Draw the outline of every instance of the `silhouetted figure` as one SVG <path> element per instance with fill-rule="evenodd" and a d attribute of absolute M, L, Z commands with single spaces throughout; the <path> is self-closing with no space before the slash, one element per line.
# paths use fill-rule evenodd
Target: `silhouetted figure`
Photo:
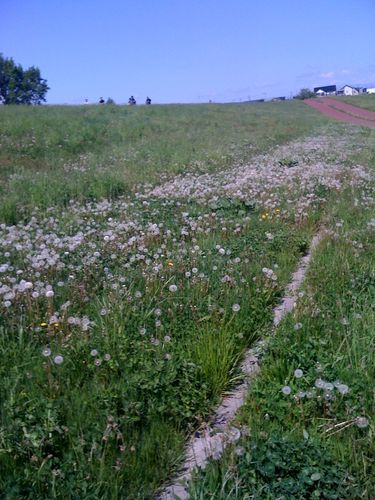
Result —
<path fill-rule="evenodd" d="M 151 105 L 151 98 L 147 97 L 146 100 L 146 105 Z"/>
<path fill-rule="evenodd" d="M 136 101 L 134 97 L 132 96 L 131 96 L 128 101 L 128 104 L 131 105 L 136 105 Z"/>
<path fill-rule="evenodd" d="M 102 96 L 99 101 L 99 104 L 104 104 L 105 102 L 104 98 Z"/>

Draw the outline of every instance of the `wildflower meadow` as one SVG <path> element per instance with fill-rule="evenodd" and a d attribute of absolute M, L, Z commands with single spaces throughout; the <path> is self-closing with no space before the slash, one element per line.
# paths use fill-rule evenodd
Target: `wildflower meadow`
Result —
<path fill-rule="evenodd" d="M 240 364 L 247 348 L 259 345 L 261 367 L 235 423 L 240 431 L 238 440 L 204 470 L 197 470 L 189 487 L 189 498 L 371 498 L 373 493 L 374 327 L 375 272 L 374 265 L 374 185 L 375 131 L 331 122 L 299 101 L 253 105 L 201 105 L 134 107 L 115 106 L 49 107 L 5 107 L 0 110 L 0 434 L 0 490 L 3 498 L 154 499 L 179 470 L 188 436 L 202 427 L 225 392 L 241 380 Z M 274 329 L 273 314 L 299 261 L 308 251 L 311 239 L 323 227 L 324 232 L 293 311 Z"/>

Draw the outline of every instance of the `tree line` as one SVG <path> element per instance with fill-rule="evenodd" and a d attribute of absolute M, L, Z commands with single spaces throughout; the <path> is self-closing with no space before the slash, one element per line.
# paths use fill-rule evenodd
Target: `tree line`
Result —
<path fill-rule="evenodd" d="M 46 100 L 45 97 L 49 89 L 46 80 L 42 78 L 39 68 L 32 66 L 24 70 L 20 64 L 16 64 L 12 58 L 7 58 L 0 54 L 0 103 L 7 104 L 40 104 Z"/>

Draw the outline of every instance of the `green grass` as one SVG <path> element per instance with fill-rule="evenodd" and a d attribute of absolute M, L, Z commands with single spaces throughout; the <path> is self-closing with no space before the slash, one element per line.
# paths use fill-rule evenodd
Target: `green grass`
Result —
<path fill-rule="evenodd" d="M 271 339 L 259 375 L 251 388 L 246 406 L 242 408 L 238 423 L 251 435 L 227 451 L 221 462 L 212 462 L 205 471 L 197 474 L 190 491 L 192 499 L 205 498 L 273 498 L 283 496 L 290 498 L 373 498 L 375 492 L 374 473 L 375 452 L 373 438 L 375 358 L 374 353 L 375 309 L 374 231 L 368 225 L 374 215 L 374 209 L 367 197 L 372 192 L 370 184 L 367 193 L 348 191 L 332 206 L 326 224 L 333 234 L 324 238 L 315 255 L 304 287 L 305 295 L 300 301 L 295 314 L 290 314 L 279 327 L 275 337 Z M 341 395 L 337 389 L 326 391 L 315 387 L 317 378 L 332 383 L 339 381 L 349 387 L 349 393 Z M 356 424 L 358 417 L 366 419 L 364 428 L 359 428 Z M 303 378 L 295 378 L 295 369 L 303 369 Z M 283 385 L 291 388 L 291 395 L 282 394 Z M 303 397 L 294 397 L 299 391 L 303 391 Z"/>
<path fill-rule="evenodd" d="M 270 147 L 298 137 L 326 134 L 335 143 L 320 155 L 331 167 L 372 162 L 373 136 L 365 130 L 336 125 L 326 128 L 326 119 L 299 102 L 252 105 L 50 108 L 0 108 L 1 121 L 0 326 L 0 490 L 6 499 L 27 498 L 151 498 L 181 463 L 186 438 L 210 413 L 224 391 L 238 379 L 239 363 L 245 350 L 272 327 L 272 308 L 278 303 L 291 274 L 322 220 L 338 220 L 355 195 L 341 199 L 338 191 L 323 184 L 321 170 L 301 186 L 293 177 L 293 166 L 306 161 L 307 168 L 314 168 L 317 142 L 309 143 L 311 158 L 301 159 L 295 145 L 283 149 L 286 160 L 277 163 L 275 177 L 281 170 L 289 182 L 280 186 L 270 178 L 249 199 L 220 192 L 211 199 L 139 196 L 141 182 L 159 183 L 181 172 L 220 173 L 219 182 L 226 184 L 226 167 L 247 163 L 257 153 L 267 153 Z M 259 378 L 257 405 L 266 403 L 287 422 L 290 408 L 293 422 L 303 422 L 293 401 L 282 399 L 277 385 L 270 398 L 265 392 L 273 376 L 284 385 L 293 371 L 290 364 L 303 352 L 292 343 L 301 336 L 306 340 L 315 328 L 316 347 L 303 356 L 329 357 L 328 346 L 319 342 L 322 324 L 302 319 L 307 326 L 291 338 L 287 321 L 270 347 L 270 363 L 265 362 L 265 384 Z M 315 280 L 327 290 L 332 283 L 330 308 L 347 284 L 345 273 L 333 263 L 341 254 L 332 248 L 325 264 L 330 271 Z M 360 273 L 355 260 L 342 253 L 342 265 L 349 261 L 367 298 L 368 261 Z M 369 363 L 359 339 L 354 342 L 352 356 L 358 366 Z M 311 446 L 310 462 L 317 461 L 328 449 L 317 438 Z M 369 448 L 366 440 L 356 445 L 357 463 Z M 371 316 L 365 313 L 362 336 L 367 343 Z M 327 455 L 327 467 L 340 462 L 346 449 L 340 454 Z M 289 453 L 298 457 L 303 451 L 299 443 L 291 442 Z M 279 454 L 284 437 L 276 433 L 273 443 Z M 358 224 L 368 216 L 354 211 L 351 217 Z M 339 469 L 331 472 L 334 482 L 346 469 Z M 362 398 L 362 385 L 350 394 Z M 341 343 L 337 341 L 331 349 L 339 352 Z M 360 474 L 353 458 L 353 474 Z M 266 165 L 276 168 L 272 156 Z M 348 173 L 339 172 L 343 184 Z M 271 418 L 272 430 L 280 430 Z M 286 439 L 294 432 L 287 427 Z"/>
<path fill-rule="evenodd" d="M 257 105 L 177 105 L 144 107 L 110 106 L 85 106 L 79 107 L 55 106 L 29 107 L 3 106 L 0 110 L 0 219 L 12 223 L 29 216 L 35 207 L 44 210 L 51 206 L 66 206 L 70 200 L 83 201 L 104 198 L 113 199 L 124 193 L 130 193 L 139 182 L 158 182 L 161 174 L 169 176 L 190 171 L 206 172 L 224 168 L 234 163 L 248 161 L 254 154 L 291 139 L 308 133 L 326 123 L 327 119 L 298 102 L 293 101 L 279 104 L 264 103 Z"/>
<path fill-rule="evenodd" d="M 173 257 L 176 267 L 164 272 L 165 285 L 156 277 L 142 278 L 142 262 L 127 272 L 125 294 L 100 285 L 105 278 L 98 268 L 92 276 L 86 272 L 76 275 L 78 290 L 64 288 L 54 296 L 54 310 L 68 298 L 73 302 L 71 314 L 88 315 L 96 324 L 88 333 L 69 326 L 63 317 L 55 327 L 42 325 L 50 317 L 42 301 L 31 309 L 23 303 L 1 319 L 2 333 L 1 399 L 4 403 L 1 410 L 2 442 L 0 485 L 2 490 L 16 497 L 28 498 L 32 496 L 65 498 L 76 495 L 91 498 L 126 496 L 130 498 L 147 498 L 172 472 L 181 455 L 186 433 L 208 415 L 211 407 L 237 374 L 236 365 L 246 345 L 257 337 L 271 317 L 271 311 L 300 253 L 299 238 L 295 238 L 293 225 L 280 227 L 278 220 L 264 224 L 256 212 L 251 218 L 251 237 L 264 247 L 257 261 L 240 264 L 236 271 L 212 250 L 214 242 L 220 242 L 228 248 L 237 246 L 236 255 L 244 259 L 253 255 L 246 247 L 246 231 L 243 237 L 222 238 L 219 227 L 211 223 L 212 235 L 199 237 L 194 244 L 207 249 L 206 259 L 198 266 L 209 278 L 209 282 L 192 283 L 183 277 L 185 271 L 195 265 L 196 259 Z M 284 277 L 276 288 L 262 287 L 262 293 L 256 293 L 256 284 L 240 283 L 241 276 L 256 276 L 262 282 L 261 267 L 279 263 Z M 265 243 L 264 230 L 278 232 L 294 243 L 282 252 Z M 60 367 L 40 354 L 47 344 L 54 354 L 63 354 L 64 362 Z M 220 276 L 229 271 L 237 283 L 236 290 L 221 285 Z M 124 255 L 111 268 L 112 274 L 118 279 L 128 258 Z M 170 215 L 165 223 L 173 235 L 178 235 L 178 220 Z M 132 308 L 126 305 L 137 289 L 146 295 Z M 162 327 L 157 332 L 154 311 L 158 306 L 162 312 Z M 223 212 L 220 220 L 231 228 L 232 213 Z M 168 292 L 168 283 L 179 283 L 176 296 Z M 241 302 L 241 311 L 235 314 L 230 310 L 235 301 Z M 142 215 L 155 214 L 159 206 L 151 205 Z M 84 253 L 80 252 L 74 264 L 74 256 L 70 256 L 70 264 L 76 266 Z M 104 263 L 109 261 L 113 248 L 103 254 Z M 158 244 L 148 243 L 151 251 L 157 251 Z M 94 366 L 94 359 L 102 359 L 101 367 Z M 82 290 L 86 290 L 87 302 L 81 300 Z M 110 361 L 104 361 L 104 353 L 111 353 Z M 89 354 L 95 348 L 99 353 L 95 358 Z M 308 226 L 303 229 L 307 237 L 312 228 Z M 140 335 L 140 327 L 147 329 L 147 335 Z M 101 317 L 103 307 L 111 312 Z M 100 243 L 94 235 L 90 242 Z M 55 279 L 66 279 L 64 273 Z M 221 270 L 211 270 L 218 264 Z M 150 336 L 158 341 L 150 343 Z"/>

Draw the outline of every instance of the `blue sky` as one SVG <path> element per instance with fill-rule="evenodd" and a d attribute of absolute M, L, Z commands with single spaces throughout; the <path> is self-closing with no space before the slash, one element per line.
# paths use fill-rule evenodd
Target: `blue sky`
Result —
<path fill-rule="evenodd" d="M 126 102 L 131 93 L 142 103 L 148 94 L 154 102 L 165 103 L 174 102 L 235 101 L 284 95 L 288 97 L 303 87 L 333 84 L 375 84 L 375 0 L 219 0 L 53 0 L 0 0 L 0 52 L 24 66 L 37 65 L 51 88 L 47 97 L 49 103 L 82 103 L 85 98 L 94 103 L 101 97 L 112 97 L 117 103 Z"/>

